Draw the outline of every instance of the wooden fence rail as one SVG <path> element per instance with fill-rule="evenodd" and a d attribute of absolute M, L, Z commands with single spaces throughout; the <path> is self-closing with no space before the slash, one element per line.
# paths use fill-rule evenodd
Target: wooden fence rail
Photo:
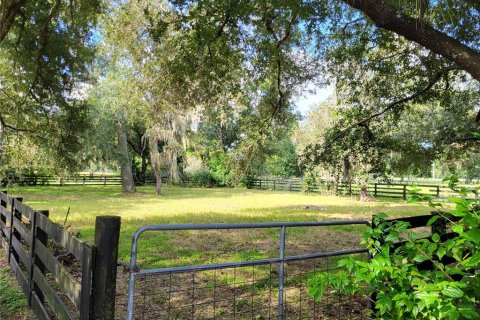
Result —
<path fill-rule="evenodd" d="M 112 320 L 114 314 L 97 311 L 103 309 L 114 308 L 115 298 L 115 281 L 112 282 L 112 277 L 116 278 L 118 242 L 120 223 L 119 217 L 97 217 L 97 227 L 95 231 L 95 238 L 100 237 L 108 232 L 110 238 L 117 238 L 110 242 L 92 245 L 77 238 L 60 226 L 48 218 L 48 211 L 36 211 L 23 203 L 21 198 L 9 197 L 6 192 L 0 192 L 0 245 L 5 251 L 9 262 L 19 284 L 26 296 L 28 304 L 39 319 L 59 319 L 63 320 L 78 319 L 82 320 L 99 319 Z M 103 274 L 94 275 L 92 271 L 98 268 L 97 264 L 104 260 L 103 255 L 112 256 L 112 252 L 116 260 L 108 264 L 102 264 L 103 270 L 109 272 L 108 277 Z M 114 297 L 105 297 L 105 292 L 109 292 Z M 94 292 L 103 292 L 95 296 Z M 108 301 L 111 305 L 106 305 L 104 301 Z M 103 225 L 101 221 L 109 221 Z M 100 288 L 109 288 L 109 290 L 99 289 Z M 112 228 L 117 231 L 112 233 Z M 109 225 L 107 231 L 105 225 Z"/>
<path fill-rule="evenodd" d="M 256 189 L 298 192 L 304 190 L 303 181 L 301 178 L 262 178 L 252 180 L 251 188 Z M 407 199 L 408 191 L 413 188 L 413 184 L 389 183 L 373 183 L 368 185 L 367 194 L 374 197 L 386 197 Z M 349 195 L 351 196 L 360 194 L 360 186 L 352 183 L 342 183 L 336 184 L 331 181 L 322 181 L 309 188 L 308 192 L 315 192 L 328 191 L 340 195 Z M 456 194 L 445 185 L 434 185 L 420 184 L 415 186 L 419 188 L 421 193 L 438 197 L 455 195 Z"/>

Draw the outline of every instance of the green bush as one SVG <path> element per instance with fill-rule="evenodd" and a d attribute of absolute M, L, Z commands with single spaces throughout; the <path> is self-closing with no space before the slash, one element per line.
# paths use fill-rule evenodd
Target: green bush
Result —
<path fill-rule="evenodd" d="M 348 259 L 340 260 L 338 264 L 342 269 L 336 276 L 320 274 L 308 281 L 309 293 L 316 299 L 320 299 L 328 286 L 350 294 L 355 294 L 367 284 L 376 292 L 375 316 L 382 319 L 480 319 L 480 315 L 477 307 L 480 296 L 480 243 L 480 202 L 477 189 L 456 188 L 457 177 L 451 177 L 447 179 L 452 190 L 458 193 L 458 197 L 448 198 L 446 201 L 455 205 L 455 209 L 442 211 L 442 204 L 433 202 L 433 197 L 413 194 L 410 201 L 426 200 L 434 208 L 441 209 L 438 214 L 432 217 L 428 223 L 430 225 L 440 218 L 450 220 L 454 237 L 442 242 L 439 234 L 435 233 L 429 238 L 417 239 L 416 234 L 408 229 L 408 223 L 386 221 L 386 214 L 379 214 L 374 219 L 374 227 L 367 229 L 362 240 L 373 256 L 370 262 Z M 433 270 L 419 270 L 418 264 L 427 261 L 432 262 Z M 441 259 L 446 256 L 452 258 L 455 263 L 444 265 Z M 395 247 L 394 243 L 405 240 L 405 245 Z"/>
<path fill-rule="evenodd" d="M 210 171 L 205 169 L 206 170 L 200 170 L 193 173 L 191 178 L 196 181 L 199 186 L 202 187 L 213 187 L 217 186 L 217 182 Z"/>
<path fill-rule="evenodd" d="M 307 193 L 314 192 L 314 191 L 317 187 L 317 179 L 315 173 L 308 171 L 310 172 L 306 172 L 303 178 L 302 183 L 302 191 Z"/>

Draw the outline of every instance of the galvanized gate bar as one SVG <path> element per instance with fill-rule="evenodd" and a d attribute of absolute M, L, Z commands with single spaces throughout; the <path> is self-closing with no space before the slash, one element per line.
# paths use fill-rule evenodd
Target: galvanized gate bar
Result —
<path fill-rule="evenodd" d="M 365 220 L 353 220 L 351 221 L 332 221 L 310 222 L 285 222 L 263 223 L 243 223 L 195 224 L 146 225 L 137 230 L 133 236 L 131 253 L 128 298 L 127 320 L 134 320 L 135 298 L 135 277 L 141 276 L 179 272 L 216 270 L 219 269 L 261 265 L 275 263 L 279 263 L 279 289 L 277 319 L 284 320 L 284 282 L 285 262 L 308 260 L 317 258 L 338 256 L 350 254 L 366 253 L 369 251 L 361 248 L 349 250 L 325 252 L 310 254 L 290 256 L 285 257 L 286 227 L 314 227 L 348 225 L 370 225 L 370 222 Z M 264 228 L 280 228 L 279 257 L 277 258 L 262 259 L 247 261 L 189 266 L 148 269 L 140 270 L 137 266 L 138 242 L 141 234 L 147 231 L 201 230 L 251 229 L 262 229 Z"/>
<path fill-rule="evenodd" d="M 285 256 L 285 245 L 286 231 L 286 227 L 282 225 L 281 229 L 280 240 L 280 256 L 279 260 L 282 262 L 280 262 L 279 271 L 279 283 L 278 306 L 278 310 L 277 317 L 278 315 L 278 320 L 282 320 L 283 319 L 284 303 L 284 278 L 285 264 L 284 260 Z"/>
<path fill-rule="evenodd" d="M 264 265 L 272 263 L 276 263 L 298 261 L 302 261 L 320 258 L 365 253 L 368 251 L 362 248 L 362 249 L 343 250 L 341 251 L 318 253 L 293 256 L 288 256 L 283 259 L 279 258 L 262 259 L 227 263 L 208 264 L 192 266 L 168 267 L 157 269 L 149 269 L 139 270 L 134 274 L 140 276 L 156 275 L 160 274 L 193 271 L 204 271 L 240 267 Z"/>

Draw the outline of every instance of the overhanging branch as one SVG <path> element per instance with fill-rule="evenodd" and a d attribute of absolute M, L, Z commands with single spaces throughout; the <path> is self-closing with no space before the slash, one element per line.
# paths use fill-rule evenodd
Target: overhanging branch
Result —
<path fill-rule="evenodd" d="M 404 14 L 397 8 L 383 0 L 341 0 L 345 3 L 352 7 L 361 11 L 373 21 L 377 26 L 391 31 L 421 45 L 435 53 L 440 55 L 453 62 L 459 67 L 469 73 L 475 80 L 480 81 L 480 53 L 457 40 L 427 24 L 422 23 L 421 28 L 417 20 Z"/>
<path fill-rule="evenodd" d="M 402 105 L 407 102 L 413 101 L 426 93 L 446 74 L 450 71 L 457 68 L 449 67 L 451 68 L 446 68 L 441 71 L 437 72 L 428 82 L 425 87 L 418 91 L 410 95 L 394 101 L 389 104 L 381 110 L 349 126 L 343 130 L 334 138 L 331 141 L 327 146 L 328 147 L 335 141 L 345 136 L 349 131 L 358 126 L 363 126 L 368 123 L 372 120 L 379 117 L 384 114 Z"/>

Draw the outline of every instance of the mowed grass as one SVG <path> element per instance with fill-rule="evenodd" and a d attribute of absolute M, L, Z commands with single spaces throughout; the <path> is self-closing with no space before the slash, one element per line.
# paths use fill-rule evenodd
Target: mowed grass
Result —
<path fill-rule="evenodd" d="M 362 203 L 350 197 L 325 196 L 290 192 L 238 189 L 215 189 L 164 187 L 162 196 L 155 196 L 153 186 L 139 187 L 136 194 L 123 194 L 119 186 L 66 186 L 62 187 L 20 187 L 8 189 L 9 194 L 25 198 L 24 202 L 37 210 L 49 210 L 51 219 L 63 226 L 69 206 L 70 212 L 65 226 L 84 240 L 93 241 L 95 217 L 102 215 L 117 215 L 121 217 L 122 223 L 119 253 L 120 261 L 129 262 L 132 234 L 142 226 L 148 224 L 220 223 L 294 221 L 355 220 L 361 219 L 370 220 L 373 213 L 384 212 L 393 217 L 417 215 L 430 213 L 430 208 L 423 204 L 406 204 L 404 200 L 380 199 Z M 145 266 L 154 267 L 246 260 L 278 256 L 278 229 L 233 231 L 230 230 L 200 231 L 149 232 L 143 235 L 139 250 L 140 263 Z M 298 228 L 289 229 L 287 233 L 287 254 L 296 254 L 309 252 L 348 249 L 357 246 L 363 229 L 359 226 L 342 226 L 340 227 Z"/>

